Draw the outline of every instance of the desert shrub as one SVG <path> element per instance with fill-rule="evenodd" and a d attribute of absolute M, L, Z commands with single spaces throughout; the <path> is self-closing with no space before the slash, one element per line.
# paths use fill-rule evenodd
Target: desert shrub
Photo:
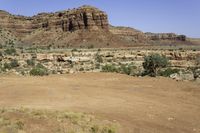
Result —
<path fill-rule="evenodd" d="M 84 71 L 84 68 L 82 67 L 78 70 L 80 71 Z"/>
<path fill-rule="evenodd" d="M 49 74 L 48 71 L 48 69 L 41 64 L 38 64 L 30 71 L 30 75 L 35 76 L 44 76 Z"/>
<path fill-rule="evenodd" d="M 70 51 L 72 52 L 77 52 L 79 51 L 75 48 Z"/>
<path fill-rule="evenodd" d="M 3 54 L 0 50 L 0 55 L 2 58 Z"/>
<path fill-rule="evenodd" d="M 88 46 L 88 49 L 93 49 L 94 47 L 94 45 L 92 44 Z"/>
<path fill-rule="evenodd" d="M 91 132 L 94 133 L 98 133 L 99 129 L 100 128 L 96 125 L 93 125 L 91 128 Z"/>
<path fill-rule="evenodd" d="M 197 66 L 200 66 L 200 55 L 196 58 L 195 62 Z"/>
<path fill-rule="evenodd" d="M 100 64 L 98 63 L 96 64 L 95 65 L 95 69 L 100 69 Z"/>
<path fill-rule="evenodd" d="M 18 67 L 19 65 L 18 61 L 15 59 L 13 60 L 11 60 L 10 65 L 12 68 Z"/>
<path fill-rule="evenodd" d="M 20 71 L 21 75 L 25 75 L 26 74 L 25 71 L 21 71 L 21 73 Z"/>
<path fill-rule="evenodd" d="M 101 55 L 97 54 L 96 57 L 96 61 L 99 63 L 103 63 L 103 59 Z"/>
<path fill-rule="evenodd" d="M 176 73 L 180 73 L 178 72 L 181 70 L 177 69 L 168 68 L 163 71 L 159 71 L 159 75 L 161 76 L 168 77 L 172 74 Z"/>
<path fill-rule="evenodd" d="M 0 72 L 5 71 L 5 70 L 1 62 L 0 63 Z"/>
<path fill-rule="evenodd" d="M 167 67 L 168 63 L 169 65 L 169 60 L 164 56 L 162 56 L 158 54 L 151 54 L 153 55 L 146 56 L 144 59 L 144 61 L 143 66 L 145 70 L 143 75 L 156 76 L 158 74 L 158 70 L 161 68 L 163 68 Z"/>
<path fill-rule="evenodd" d="M 31 66 L 35 66 L 35 60 L 31 59 L 28 59 L 27 61 L 26 59 L 27 65 Z"/>
<path fill-rule="evenodd" d="M 136 71 L 136 66 L 135 66 L 132 64 L 119 64 L 119 66 L 117 66 L 113 64 L 106 64 L 106 65 L 102 67 L 102 71 L 105 72 L 113 72 L 120 73 L 128 75 L 133 75 L 131 76 L 136 75 L 138 75 L 134 72 Z"/>
<path fill-rule="evenodd" d="M 21 121 L 16 121 L 15 125 L 17 129 L 22 130 L 23 130 L 24 126 L 24 123 Z"/>
<path fill-rule="evenodd" d="M 116 133 L 116 129 L 113 127 L 105 127 L 102 129 L 102 133 Z"/>
<path fill-rule="evenodd" d="M 15 48 L 6 48 L 8 49 L 4 50 L 4 53 L 8 55 L 16 55 L 16 53 L 17 53 Z"/>
<path fill-rule="evenodd" d="M 119 72 L 119 70 L 115 65 L 111 64 L 106 64 L 106 65 L 102 67 L 102 71 L 105 72 Z"/>
<path fill-rule="evenodd" d="M 9 64 L 11 63 L 4 63 L 3 67 L 4 69 L 8 69 L 8 70 L 12 69 L 11 65 Z"/>
<path fill-rule="evenodd" d="M 13 61 L 12 59 L 10 63 L 4 63 L 4 69 L 8 69 L 9 70 L 14 68 L 19 67 L 19 64 L 17 60 L 15 59 L 13 59 Z"/>
<path fill-rule="evenodd" d="M 194 66 L 196 67 L 189 67 L 188 70 L 192 72 L 194 75 L 194 77 L 195 79 L 199 77 L 200 75 L 200 67 L 198 66 Z"/>
<path fill-rule="evenodd" d="M 130 64 L 122 64 L 120 68 L 121 73 L 128 74 L 126 75 L 131 75 L 134 69 L 136 69 L 136 67 Z"/>

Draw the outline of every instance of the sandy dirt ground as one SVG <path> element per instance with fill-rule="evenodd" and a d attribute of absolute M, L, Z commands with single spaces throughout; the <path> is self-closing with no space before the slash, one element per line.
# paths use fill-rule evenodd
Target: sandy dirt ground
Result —
<path fill-rule="evenodd" d="M 119 74 L 101 73 L 79 73 L 81 74 L 63 75 L 56 75 L 45 77 L 31 77 L 9 76 L 0 76 L 0 107 L 12 108 L 23 107 L 37 109 L 68 110 L 89 113 L 103 119 L 107 119 L 112 121 L 119 122 L 121 125 L 120 133 L 200 133 L 200 84 L 192 82 L 179 82 L 166 78 L 151 78 L 147 77 L 141 78 L 133 77 Z"/>

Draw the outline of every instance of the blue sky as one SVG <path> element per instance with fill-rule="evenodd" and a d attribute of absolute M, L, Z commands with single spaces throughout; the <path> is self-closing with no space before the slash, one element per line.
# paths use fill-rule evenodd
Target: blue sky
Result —
<path fill-rule="evenodd" d="M 200 0 L 0 0 L 0 9 L 5 10 L 11 13 L 21 15 L 31 16 L 36 14 L 40 12 L 52 12 L 56 11 L 63 10 L 70 8 L 78 7 L 82 5 L 90 5 L 95 6 L 108 13 L 109 17 L 110 24 L 117 26 L 126 26 L 133 27 L 140 30 L 144 32 L 172 32 L 180 34 L 184 34 L 190 37 L 200 37 Z"/>

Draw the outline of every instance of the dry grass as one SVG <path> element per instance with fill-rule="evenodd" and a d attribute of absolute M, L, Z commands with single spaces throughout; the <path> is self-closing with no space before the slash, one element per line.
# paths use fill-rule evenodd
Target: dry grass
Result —
<path fill-rule="evenodd" d="M 115 133 L 117 129 L 117 124 L 111 123 L 112 122 L 96 119 L 94 116 L 81 113 L 70 112 L 66 111 L 61 111 L 39 110 L 34 110 L 25 108 L 22 108 L 18 109 L 0 109 L 0 133 L 53 133 Z"/>

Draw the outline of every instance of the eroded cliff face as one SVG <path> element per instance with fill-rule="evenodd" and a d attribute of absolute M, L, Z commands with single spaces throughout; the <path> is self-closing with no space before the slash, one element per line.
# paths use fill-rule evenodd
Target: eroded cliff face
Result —
<path fill-rule="evenodd" d="M 88 6 L 83 6 L 81 7 L 76 9 L 57 12 L 55 13 L 41 13 L 37 15 L 32 17 L 16 16 L 10 14 L 4 11 L 0 11 L 0 27 L 13 32 L 16 36 L 23 37 L 29 35 L 36 30 L 40 29 L 41 30 L 45 30 L 60 29 L 64 32 L 71 32 L 77 30 L 81 30 L 85 29 L 90 30 L 100 30 L 98 29 L 108 30 L 108 21 L 107 14 L 100 10 L 96 8 Z"/>
<path fill-rule="evenodd" d="M 64 11 L 53 13 L 48 14 L 46 13 L 42 13 L 32 17 L 33 21 L 33 24 L 36 24 L 38 29 L 39 28 L 56 29 L 61 29 L 65 32 L 66 31 L 83 30 L 81 29 L 94 30 L 103 29 L 108 30 L 108 21 L 107 14 L 100 10 L 96 8 L 88 6 L 84 6 L 76 9 Z"/>

